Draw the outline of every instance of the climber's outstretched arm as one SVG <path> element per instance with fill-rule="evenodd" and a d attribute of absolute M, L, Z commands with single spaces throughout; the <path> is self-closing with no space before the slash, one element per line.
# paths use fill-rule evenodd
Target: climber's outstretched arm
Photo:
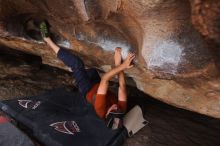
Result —
<path fill-rule="evenodd" d="M 104 94 L 104 96 L 107 92 L 109 84 L 110 79 L 121 72 L 126 69 L 132 68 L 134 66 L 132 65 L 131 64 L 132 60 L 135 58 L 135 54 L 133 53 L 129 53 L 129 54 L 124 62 L 120 65 L 112 69 L 108 72 L 106 73 L 102 76 L 100 84 L 98 89 L 97 94 Z"/>
<path fill-rule="evenodd" d="M 122 70 L 120 73 L 119 71 L 118 78 L 119 82 L 118 95 L 118 101 L 127 101 L 127 96 L 126 85 L 124 73 Z M 115 48 L 114 58 L 115 64 L 115 66 L 117 66 L 121 65 L 122 61 L 122 57 L 121 53 L 122 49 L 120 47 L 116 47 L 118 48 Z"/>

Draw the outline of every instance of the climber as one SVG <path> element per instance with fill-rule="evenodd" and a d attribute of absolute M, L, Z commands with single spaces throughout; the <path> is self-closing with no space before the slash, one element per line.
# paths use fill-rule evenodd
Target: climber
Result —
<path fill-rule="evenodd" d="M 45 21 L 40 24 L 40 29 L 43 39 L 53 50 L 57 55 L 57 57 L 63 61 L 65 65 L 71 68 L 72 72 L 77 84 L 79 90 L 83 97 L 84 97 L 93 105 L 96 112 L 99 117 L 103 119 L 111 119 L 117 117 L 118 119 L 122 119 L 122 115 L 126 112 L 127 106 L 127 99 L 126 86 L 125 79 L 123 71 L 128 69 L 133 68 L 132 61 L 135 57 L 135 53 L 129 53 L 129 54 L 122 64 L 121 48 L 117 47 L 115 50 L 114 59 L 115 63 L 115 67 L 108 72 L 104 74 L 101 79 L 96 69 L 92 68 L 90 69 L 86 69 L 82 60 L 77 56 L 71 53 L 66 49 L 60 47 L 55 44 L 51 39 L 49 34 L 49 30 Z M 119 83 L 118 94 L 118 100 L 113 93 L 108 90 L 109 84 L 109 80 L 118 74 Z M 109 127 L 113 126 L 114 122 L 120 124 L 117 120 L 112 123 L 112 119 L 111 122 L 107 121 Z"/>

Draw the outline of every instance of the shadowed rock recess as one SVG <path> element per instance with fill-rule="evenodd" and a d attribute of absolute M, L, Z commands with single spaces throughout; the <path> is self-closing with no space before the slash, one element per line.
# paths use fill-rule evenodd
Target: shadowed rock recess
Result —
<path fill-rule="evenodd" d="M 189 0 L 141 0 L 71 0 L 60 1 L 48 0 L 0 0 L 0 44 L 12 48 L 41 57 L 44 64 L 46 64 L 68 70 L 56 57 L 54 53 L 42 42 L 38 28 L 39 21 L 43 20 L 47 20 L 50 25 L 51 33 L 54 40 L 61 46 L 68 48 L 74 53 L 82 57 L 87 66 L 98 68 L 103 71 L 108 71 L 113 64 L 113 52 L 115 47 L 122 47 L 123 58 L 125 58 L 128 52 L 132 51 L 136 53 L 137 57 L 134 63 L 136 67 L 126 72 L 127 75 L 131 80 L 130 84 L 155 98 L 171 105 L 193 111 L 213 117 L 220 118 L 220 75 L 219 71 L 220 65 L 220 55 L 219 51 L 220 41 L 220 23 L 219 8 L 220 2 L 217 0 Z"/>

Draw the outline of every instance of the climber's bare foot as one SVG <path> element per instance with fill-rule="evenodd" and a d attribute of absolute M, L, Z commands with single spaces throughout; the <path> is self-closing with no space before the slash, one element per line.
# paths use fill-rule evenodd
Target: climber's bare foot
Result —
<path fill-rule="evenodd" d="M 117 66 L 121 64 L 122 59 L 121 52 L 121 48 L 120 47 L 116 47 L 115 50 L 114 58 L 115 64 L 115 66 Z"/>

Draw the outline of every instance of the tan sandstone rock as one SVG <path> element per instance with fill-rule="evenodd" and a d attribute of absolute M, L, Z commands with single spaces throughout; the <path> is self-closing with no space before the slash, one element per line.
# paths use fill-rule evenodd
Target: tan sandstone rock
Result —
<path fill-rule="evenodd" d="M 51 30 L 53 38 L 59 45 L 68 48 L 74 53 L 78 54 L 85 62 L 88 67 L 96 67 L 106 72 L 113 64 L 113 52 L 115 47 L 122 47 L 122 54 L 124 59 L 129 51 L 134 51 L 137 55 L 134 68 L 126 72 L 127 76 L 133 80 L 132 84 L 141 90 L 155 98 L 175 106 L 208 115 L 213 117 L 220 118 L 220 91 L 219 56 L 217 47 L 219 47 L 219 34 L 215 34 L 214 30 L 220 30 L 211 23 L 219 24 L 219 16 L 212 14 L 206 6 L 212 7 L 214 4 L 209 1 L 204 2 L 193 0 L 190 1 L 186 0 L 140 0 L 105 0 L 68 0 L 64 1 L 58 0 L 44 0 L 40 1 L 28 0 L 2 0 L 0 3 L 0 44 L 42 57 L 43 63 L 53 66 L 69 70 L 56 57 L 54 53 L 40 40 L 39 30 L 37 28 L 37 23 L 41 20 L 46 19 L 51 26 Z M 198 9 L 203 9 L 209 17 L 205 18 L 198 14 Z M 210 49 L 210 42 L 207 38 L 215 39 L 214 49 Z M 201 19 L 205 21 L 205 25 L 201 24 Z M 201 34 L 209 36 L 204 39 Z M 192 26 L 191 17 L 194 19 Z M 220 12 L 217 6 L 216 11 Z M 220 2 L 216 1 L 216 6 Z"/>

